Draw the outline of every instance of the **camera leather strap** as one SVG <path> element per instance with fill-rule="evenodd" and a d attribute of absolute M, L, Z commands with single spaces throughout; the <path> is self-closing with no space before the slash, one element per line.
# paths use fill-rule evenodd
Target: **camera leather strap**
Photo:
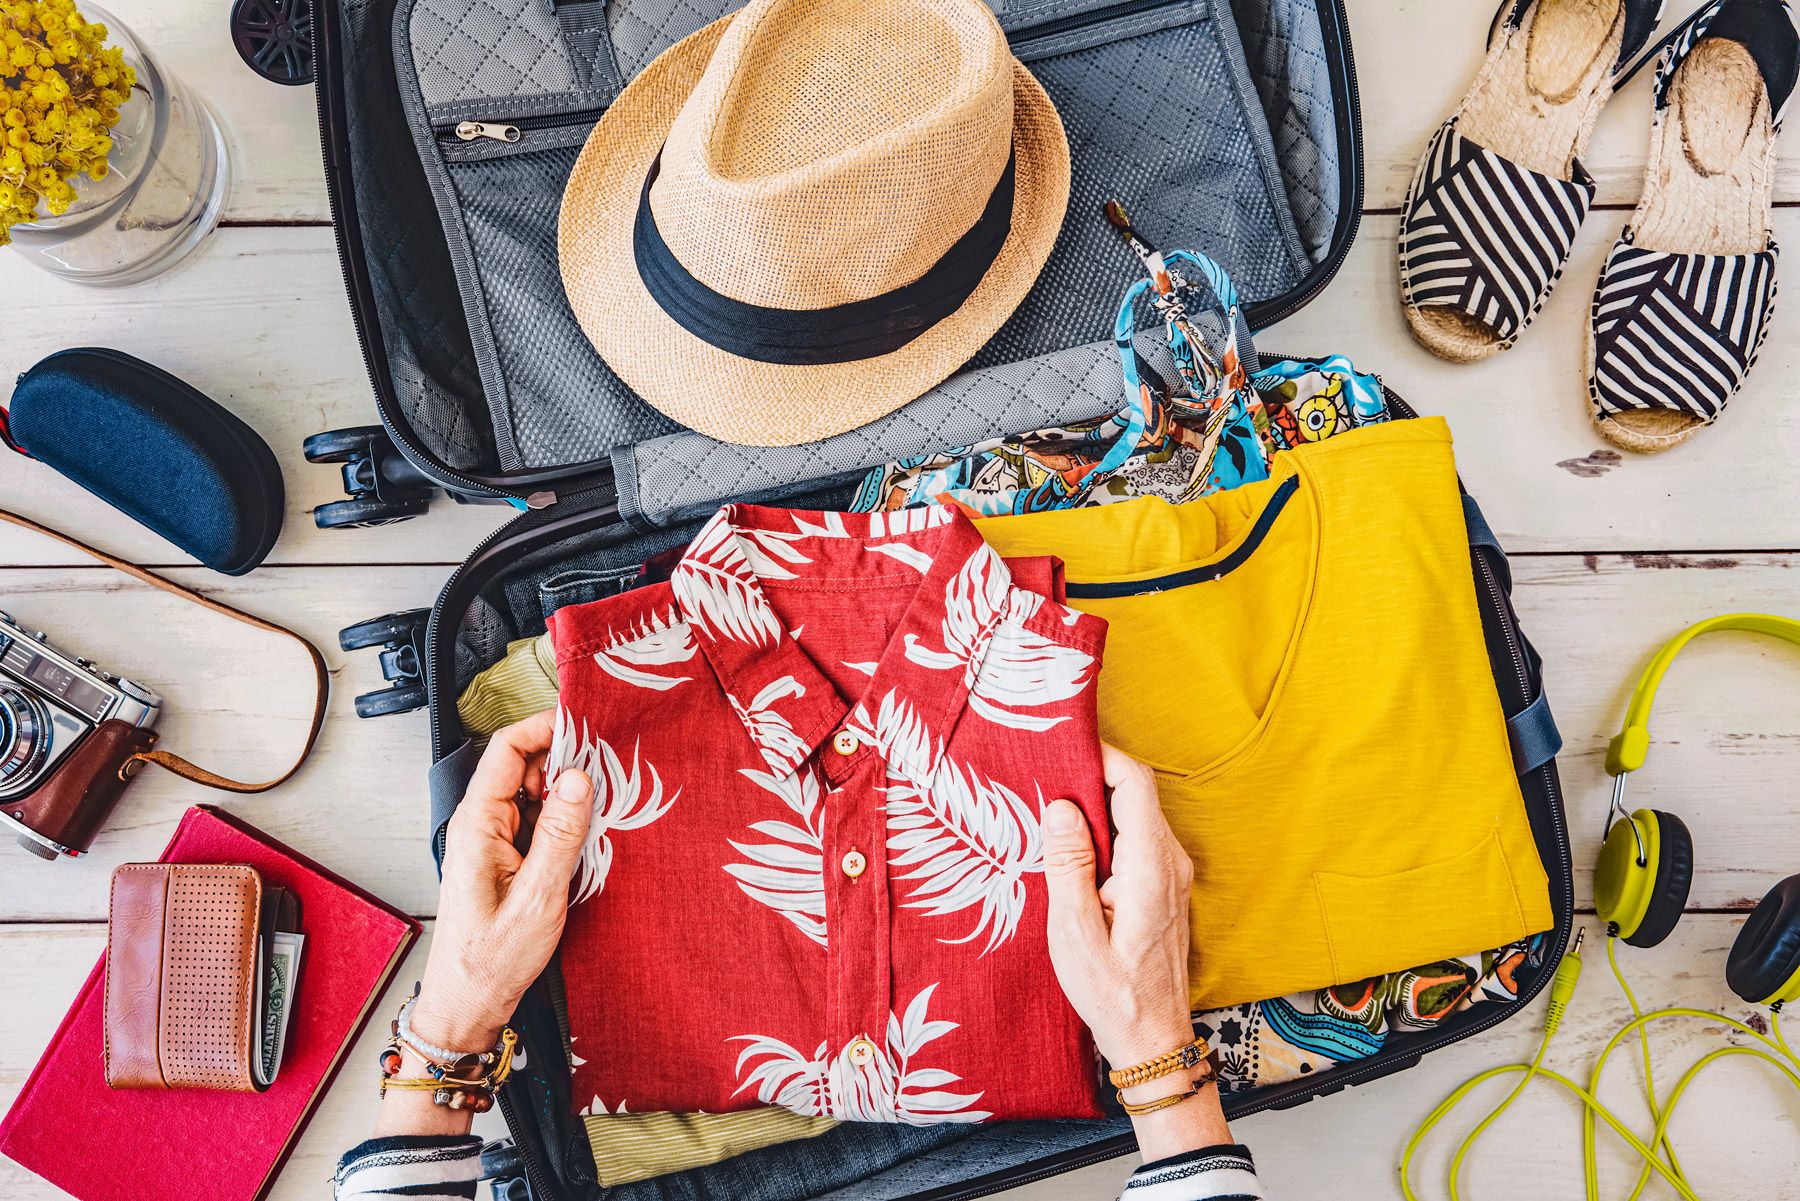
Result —
<path fill-rule="evenodd" d="M 314 747 L 322 727 L 329 698 L 329 669 L 320 651 L 308 640 L 291 629 L 255 616 L 187 588 L 149 570 L 100 550 L 75 538 L 0 507 L 0 520 L 25 528 L 80 551 L 98 561 L 144 583 L 255 628 L 287 637 L 301 646 L 309 658 L 315 677 L 315 695 L 308 733 L 298 758 L 289 768 L 273 779 L 252 783 L 238 781 L 200 767 L 172 752 L 151 749 L 137 752 L 119 768 L 121 778 L 127 778 L 137 770 L 133 765 L 142 762 L 155 764 L 187 780 L 224 791 L 247 794 L 267 791 L 290 779 L 304 763 Z"/>

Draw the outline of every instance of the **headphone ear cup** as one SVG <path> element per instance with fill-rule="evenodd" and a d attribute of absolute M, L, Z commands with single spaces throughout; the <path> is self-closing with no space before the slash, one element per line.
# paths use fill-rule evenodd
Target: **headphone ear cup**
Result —
<path fill-rule="evenodd" d="M 1728 954 L 1726 981 L 1736 995 L 1754 1005 L 1766 1005 L 1782 1000 L 1800 1000 L 1800 875 L 1793 875 L 1776 884 L 1750 914 Z"/>
<path fill-rule="evenodd" d="M 1679 817 L 1661 810 L 1651 810 L 1657 823 L 1659 848 L 1655 865 L 1656 874 L 1647 909 L 1636 930 L 1623 938 L 1626 943 L 1635 947 L 1647 948 L 1656 946 L 1670 934 L 1684 911 L 1690 890 L 1693 868 L 1693 846 L 1690 832 Z"/>

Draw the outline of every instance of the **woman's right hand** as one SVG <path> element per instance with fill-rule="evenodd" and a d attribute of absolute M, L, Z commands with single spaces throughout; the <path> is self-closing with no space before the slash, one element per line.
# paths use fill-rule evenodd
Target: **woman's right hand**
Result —
<path fill-rule="evenodd" d="M 1113 1067 L 1131 1066 L 1175 1049 L 1194 1039 L 1188 1001 L 1189 908 L 1193 865 L 1163 816 L 1152 771 L 1114 747 L 1102 745 L 1115 834 L 1109 880 L 1096 888 L 1096 850 L 1081 810 L 1069 801 L 1055 800 L 1044 809 L 1045 870 L 1049 889 L 1048 944 L 1054 971 L 1072 1007 L 1092 1031 L 1098 1050 Z M 1134 1128 L 1146 1161 L 1231 1141 L 1215 1088 L 1208 1086 L 1194 1099 L 1134 1119 Z M 1191 1069 L 1126 1090 L 1128 1101 L 1143 1102 L 1170 1095 L 1192 1084 Z"/>

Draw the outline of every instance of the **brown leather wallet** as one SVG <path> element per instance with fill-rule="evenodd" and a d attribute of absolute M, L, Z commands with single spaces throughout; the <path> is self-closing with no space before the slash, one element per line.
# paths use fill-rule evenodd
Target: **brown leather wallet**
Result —
<path fill-rule="evenodd" d="M 117 1089 L 207 1089 L 259 1092 L 268 1087 L 262 1064 L 262 987 L 275 931 L 298 931 L 298 901 L 287 890 L 267 884 L 257 870 L 247 865 L 144 863 L 120 865 L 112 876 L 104 1002 L 105 1069 L 108 1086 Z"/>

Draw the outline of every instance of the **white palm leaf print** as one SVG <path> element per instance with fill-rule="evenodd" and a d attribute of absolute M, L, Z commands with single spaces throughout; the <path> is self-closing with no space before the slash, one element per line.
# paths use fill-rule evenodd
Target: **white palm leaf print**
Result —
<path fill-rule="evenodd" d="M 571 888 L 570 906 L 586 900 L 603 890 L 613 861 L 612 832 L 642 829 L 667 813 L 679 795 L 679 788 L 665 798 L 663 781 L 653 766 L 640 760 L 635 744 L 629 768 L 609 743 L 597 737 L 590 737 L 584 720 L 578 734 L 567 710 L 559 706 L 546 772 L 550 784 L 563 769 L 578 769 L 588 776 L 593 786 L 593 815 Z"/>
<path fill-rule="evenodd" d="M 1026 902 L 1024 875 L 1044 871 L 1039 802 L 1037 810 L 999 782 L 981 779 L 972 768 L 959 769 L 947 756 L 938 765 L 929 790 L 901 780 L 888 786 L 886 805 L 889 863 L 897 879 L 914 883 L 905 905 L 937 917 L 977 909 L 975 926 L 961 938 L 940 940 L 949 943 L 971 942 L 986 933 L 985 955 L 1014 936 Z"/>
<path fill-rule="evenodd" d="M 923 1047 L 957 1028 L 957 1022 L 928 1019 L 929 1000 L 936 987 L 935 983 L 920 991 L 909 1004 L 903 1016 L 890 1015 L 886 1038 L 888 1056 L 894 1061 L 898 1082 L 897 1092 L 903 1120 L 916 1119 L 914 1125 L 941 1122 L 981 1122 L 992 1114 L 969 1109 L 984 1093 L 960 1094 L 943 1091 L 943 1086 L 959 1083 L 960 1077 L 944 1069 L 912 1067 L 913 1058 Z"/>
<path fill-rule="evenodd" d="M 934 561 L 928 553 L 915 546 L 901 542 L 893 543 L 869 543 L 866 548 L 869 552 L 885 555 L 905 565 L 922 574 L 927 574 Z"/>
<path fill-rule="evenodd" d="M 722 509 L 703 527 L 671 575 L 670 584 L 685 614 L 710 634 L 758 646 L 772 645 L 780 636 L 780 625 L 756 581 L 744 548 L 746 544 L 730 522 L 730 509 Z"/>
<path fill-rule="evenodd" d="M 815 537 L 846 538 L 850 536 L 843 514 L 830 511 L 823 511 L 809 515 L 806 511 L 792 510 L 796 534 L 801 537 Z M 809 519 L 816 517 L 816 521 Z"/>
<path fill-rule="evenodd" d="M 726 864 L 723 869 L 737 881 L 742 892 L 774 910 L 821 947 L 826 945 L 821 794 L 818 777 L 806 766 L 785 776 L 741 768 L 741 774 L 781 800 L 798 821 L 765 820 L 752 823 L 750 829 L 773 841 L 761 845 L 730 840 L 732 846 L 751 862 Z"/>
<path fill-rule="evenodd" d="M 744 528 L 737 531 L 740 541 L 740 548 L 750 567 L 759 578 L 784 580 L 797 578 L 797 574 L 789 567 L 812 563 L 812 559 L 793 545 L 807 536 L 803 533 Z"/>
<path fill-rule="evenodd" d="M 868 1064 L 856 1065 L 847 1046 L 830 1057 L 824 1041 L 808 1057 L 781 1040 L 753 1034 L 732 1039 L 746 1043 L 737 1061 L 741 1092 L 754 1087 L 759 1101 L 813 1116 L 828 1116 L 847 1121 L 870 1121 L 918 1125 L 983 1122 L 992 1113 L 969 1108 L 985 1094 L 945 1092 L 945 1086 L 958 1083 L 961 1077 L 944 1069 L 914 1066 L 914 1056 L 930 1043 L 957 1028 L 957 1023 L 928 1019 L 929 1000 L 937 985 L 932 983 L 915 996 L 902 1017 L 891 1012 L 885 1036 L 886 1050 L 878 1049 Z"/>
<path fill-rule="evenodd" d="M 759 1102 L 766 1105 L 777 1105 L 799 1114 L 813 1116 L 833 1116 L 826 1042 L 821 1042 L 809 1058 L 782 1040 L 766 1036 L 744 1035 L 729 1040 L 747 1043 L 737 1059 L 736 1070 L 741 1079 L 737 1093 L 754 1087 Z M 747 1077 L 744 1069 L 755 1062 Z"/>
<path fill-rule="evenodd" d="M 879 702 L 872 720 L 863 703 L 859 702 L 845 726 L 865 740 L 874 743 L 881 752 L 891 775 L 897 770 L 923 788 L 929 784 L 928 773 L 938 757 L 930 730 L 910 705 L 891 689 Z"/>
<path fill-rule="evenodd" d="M 666 691 L 691 680 L 688 675 L 664 675 L 645 669 L 689 662 L 697 651 L 691 629 L 672 607 L 666 614 L 653 613 L 611 647 L 596 653 L 593 658 L 601 670 L 621 681 L 639 687 L 660 691 Z"/>
<path fill-rule="evenodd" d="M 1068 719 L 1067 715 L 1050 717 L 1017 711 L 1057 703 L 1076 697 L 1091 682 L 1096 658 L 1081 649 L 1058 644 L 1023 626 L 1016 617 L 1009 617 L 996 627 L 971 688 L 968 707 L 991 722 L 1014 729 L 1043 732 Z"/>
<path fill-rule="evenodd" d="M 784 771 L 807 756 L 808 745 L 794 730 L 790 722 L 773 707 L 783 700 L 805 696 L 805 688 L 790 675 L 784 675 L 765 685 L 747 705 L 728 693 L 727 699 L 768 763 L 778 771 Z"/>
<path fill-rule="evenodd" d="M 1001 559 L 989 546 L 982 545 L 959 569 L 946 586 L 945 615 L 941 622 L 942 649 L 928 647 L 915 635 L 906 635 L 905 652 L 908 659 L 924 667 L 942 670 L 962 669 L 968 682 L 974 679 L 975 657 L 984 633 L 994 625 L 999 614 L 1005 610 L 1011 586 L 1010 573 Z"/>

